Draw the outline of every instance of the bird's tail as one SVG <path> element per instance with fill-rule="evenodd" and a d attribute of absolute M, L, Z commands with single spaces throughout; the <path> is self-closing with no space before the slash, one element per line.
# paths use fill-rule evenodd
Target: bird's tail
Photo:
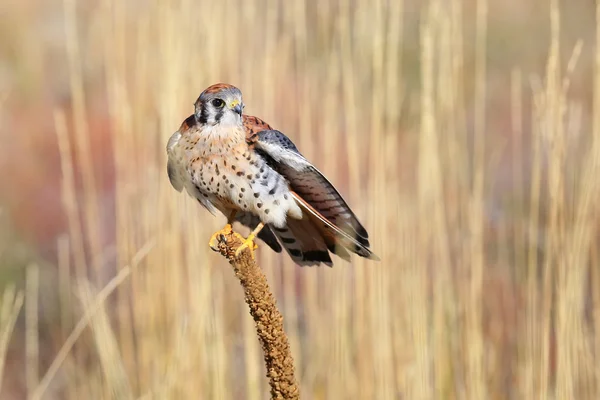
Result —
<path fill-rule="evenodd" d="M 283 247 L 287 252 L 295 263 L 301 266 L 311 266 L 318 265 L 322 263 L 328 266 L 332 266 L 332 261 L 330 257 L 326 243 L 312 223 L 309 219 L 303 216 L 303 219 L 298 219 L 288 218 L 286 226 L 282 228 L 272 227 L 273 231 L 278 238 Z"/>
<path fill-rule="evenodd" d="M 303 211 L 303 219 L 306 218 L 311 221 L 313 225 L 323 239 L 330 251 L 344 259 L 349 260 L 349 251 L 363 257 L 374 260 L 379 261 L 379 257 L 372 252 L 370 248 L 366 245 L 364 240 L 345 231 L 344 231 L 326 218 L 297 194 L 292 191 L 292 194 Z"/>
<path fill-rule="evenodd" d="M 330 251 L 346 261 L 350 261 L 350 251 L 364 257 L 375 260 L 379 259 L 371 250 L 349 234 L 343 231 L 325 218 L 311 206 L 296 194 L 292 192 L 303 212 L 302 219 L 288 218 L 286 226 L 281 229 L 272 227 L 275 234 L 295 263 L 302 266 L 313 266 L 322 263 L 331 267 L 332 263 L 329 253 Z"/>

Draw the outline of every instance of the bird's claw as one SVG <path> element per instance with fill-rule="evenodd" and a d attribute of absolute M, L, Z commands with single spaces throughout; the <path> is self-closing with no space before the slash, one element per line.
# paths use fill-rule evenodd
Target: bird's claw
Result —
<path fill-rule="evenodd" d="M 218 252 L 219 250 L 219 242 L 226 242 L 226 235 L 232 235 L 237 238 L 243 243 L 235 250 L 235 256 L 238 257 L 242 252 L 246 248 L 250 249 L 251 255 L 254 260 L 254 252 L 258 247 L 254 241 L 255 235 L 251 234 L 246 238 L 238 233 L 233 231 L 231 225 L 227 224 L 224 228 L 219 231 L 215 232 L 211 237 L 209 241 L 209 245 L 211 249 Z"/>
<path fill-rule="evenodd" d="M 254 241 L 255 236 L 251 234 L 247 237 L 249 238 L 244 238 L 239 235 L 238 235 L 241 239 L 242 240 L 242 244 L 237 248 L 235 252 L 235 256 L 237 257 L 241 254 L 244 249 L 248 248 L 250 251 L 252 259 L 254 259 L 254 252 L 258 247 L 258 246 Z"/>
<path fill-rule="evenodd" d="M 218 246 L 219 242 L 224 241 L 225 241 L 225 236 L 233 233 L 232 227 L 231 224 L 226 224 L 224 228 L 219 231 L 215 232 L 211 237 L 209 241 L 209 245 L 211 249 L 215 251 L 219 251 L 219 247 Z"/>

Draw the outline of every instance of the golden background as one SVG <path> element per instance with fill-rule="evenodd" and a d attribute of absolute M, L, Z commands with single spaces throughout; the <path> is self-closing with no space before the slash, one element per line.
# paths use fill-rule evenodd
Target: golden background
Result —
<path fill-rule="evenodd" d="M 350 265 L 335 257 L 333 268 L 300 268 L 262 245 L 257 257 L 277 297 L 293 351 L 303 399 L 600 399 L 600 280 L 597 233 L 600 163 L 600 58 L 595 2 L 448 0 L 332 0 L 328 1 L 238 0 L 99 0 L 3 0 L 0 8 L 0 285 L 1 399 L 265 399 L 268 392 L 262 356 L 239 284 L 227 263 L 207 247 L 208 237 L 224 223 L 170 187 L 166 173 L 166 141 L 192 111 L 195 98 L 211 83 L 228 82 L 242 89 L 247 113 L 258 116 L 289 136 L 304 154 L 336 185 L 368 230 L 379 264 L 355 257 Z"/>

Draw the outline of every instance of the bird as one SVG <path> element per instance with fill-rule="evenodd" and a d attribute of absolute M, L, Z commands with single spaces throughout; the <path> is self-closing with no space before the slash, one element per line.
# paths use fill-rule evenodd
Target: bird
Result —
<path fill-rule="evenodd" d="M 351 253 L 373 260 L 380 260 L 370 248 L 368 233 L 338 191 L 320 171 L 304 157 L 288 137 L 257 117 L 243 114 L 244 105 L 240 89 L 227 83 L 216 83 L 205 89 L 194 103 L 194 113 L 185 119 L 167 142 L 167 174 L 173 188 L 180 192 L 184 190 L 215 216 L 219 211 L 228 219 L 225 227 L 211 236 L 208 245 L 216 251 L 220 235 L 233 234 L 242 239 L 242 245 L 237 248 L 235 255 L 247 248 L 252 252 L 258 247 L 254 241 L 257 237 L 279 254 L 284 248 L 293 261 L 299 266 L 333 265 L 330 252 L 349 262 Z M 252 232 L 245 238 L 232 230 L 234 221 L 249 228 Z"/>

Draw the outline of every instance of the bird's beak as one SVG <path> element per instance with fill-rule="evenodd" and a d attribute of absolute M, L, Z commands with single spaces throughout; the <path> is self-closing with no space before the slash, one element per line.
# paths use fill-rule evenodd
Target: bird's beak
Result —
<path fill-rule="evenodd" d="M 239 101 L 235 100 L 230 105 L 230 106 L 233 110 L 235 112 L 239 115 L 241 116 L 242 114 L 242 105 Z"/>
<path fill-rule="evenodd" d="M 237 104 L 233 109 L 237 114 L 241 116 L 242 114 L 242 106 L 241 104 Z"/>

